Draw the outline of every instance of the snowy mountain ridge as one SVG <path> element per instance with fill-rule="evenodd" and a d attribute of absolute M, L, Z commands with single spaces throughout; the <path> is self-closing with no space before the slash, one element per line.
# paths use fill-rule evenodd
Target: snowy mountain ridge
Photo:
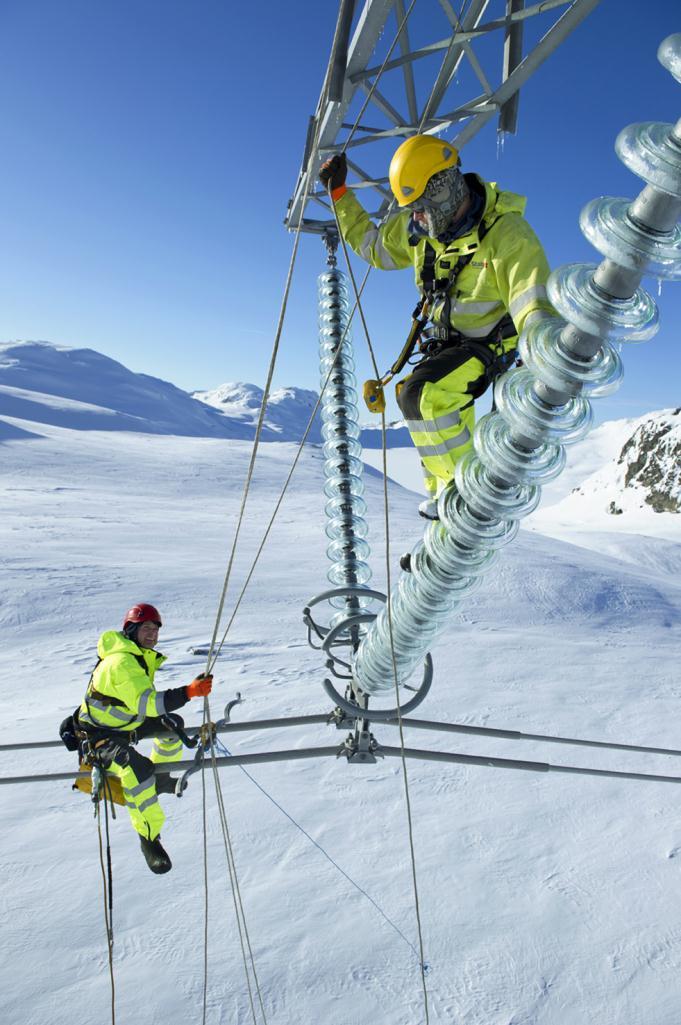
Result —
<path fill-rule="evenodd" d="M 78 430 L 129 431 L 152 434 L 169 434 L 181 436 L 247 438 L 249 432 L 239 424 L 222 418 L 217 412 L 170 383 L 149 375 L 132 372 L 122 364 L 93 350 L 56 346 L 46 341 L 18 341 L 0 344 L 0 416 L 20 419 Z"/>
<path fill-rule="evenodd" d="M 277 440 L 288 441 L 300 440 L 319 397 L 315 391 L 293 387 L 282 387 L 272 390 L 269 396 L 265 419 L 265 425 L 270 435 L 278 436 Z M 239 382 L 227 382 L 212 390 L 192 392 L 192 397 L 217 410 L 226 418 L 247 425 L 255 433 L 264 394 L 263 389 L 254 384 Z M 312 443 L 319 443 L 321 439 L 320 421 L 318 416 L 307 438 Z"/>
<path fill-rule="evenodd" d="M 42 424 L 81 430 L 129 431 L 180 436 L 253 440 L 264 392 L 254 384 L 230 382 L 191 394 L 160 378 L 133 372 L 118 362 L 91 349 L 76 349 L 39 340 L 0 343 L 0 440 L 35 437 Z M 597 428 L 582 443 L 568 448 L 568 470 L 559 486 L 560 498 L 554 500 L 552 516 L 572 524 L 617 516 L 630 526 L 643 509 L 663 517 L 681 512 L 681 410 L 664 410 L 633 420 L 612 421 Z M 318 398 L 316 391 L 291 386 L 273 389 L 268 402 L 262 434 L 262 441 L 300 442 Z M 389 473 L 415 490 L 421 490 L 420 472 L 406 427 L 399 422 L 388 425 L 387 445 L 391 452 L 405 448 L 406 477 L 394 472 L 395 458 L 389 457 Z M 379 468 L 382 433 L 376 421 L 362 428 L 361 439 L 367 462 Z M 307 437 L 311 444 L 322 442 L 320 419 L 318 415 Z M 545 517 L 554 488 L 547 486 L 539 518 Z M 573 491 L 566 497 L 564 480 L 571 480 Z"/>
<path fill-rule="evenodd" d="M 229 382 L 209 390 L 198 390 L 191 394 L 158 377 L 131 371 L 121 363 L 90 348 L 74 348 L 40 340 L 0 342 L 0 416 L 78 430 L 113 430 L 195 437 L 221 437 L 242 440 L 253 440 L 264 391 L 252 383 Z M 287 385 L 271 390 L 262 433 L 263 442 L 301 441 L 318 398 L 317 392 Z M 401 424 L 389 427 L 388 447 L 410 445 L 408 433 Z M 0 439 L 24 436 L 31 433 L 0 418 Z M 372 425 L 363 431 L 363 444 L 370 449 L 381 448 L 381 432 Z M 307 437 L 308 443 L 321 444 L 321 420 L 318 415 Z"/>

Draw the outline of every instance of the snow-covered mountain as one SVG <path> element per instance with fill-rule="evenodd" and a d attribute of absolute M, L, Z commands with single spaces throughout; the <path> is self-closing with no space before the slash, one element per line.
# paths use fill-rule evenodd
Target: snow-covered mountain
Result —
<path fill-rule="evenodd" d="M 301 438 L 317 402 L 318 392 L 293 387 L 273 389 L 269 397 L 264 424 L 267 431 L 266 440 L 297 441 Z M 197 391 L 192 393 L 194 398 L 220 411 L 227 419 L 248 426 L 253 434 L 257 424 L 264 394 L 263 389 L 250 383 L 230 382 L 208 391 Z M 312 443 L 319 443 L 321 439 L 321 421 L 318 414 L 307 438 Z"/>
<path fill-rule="evenodd" d="M 190 394 L 161 379 L 136 372 L 91 349 L 74 349 L 41 341 L 0 343 L 0 418 L 0 440 L 35 436 L 41 423 L 81 430 L 120 430 L 154 434 L 251 440 L 254 436 L 264 391 L 254 384 L 234 382 Z M 548 520 L 601 527 L 608 517 L 622 517 L 620 528 L 634 529 L 653 512 L 663 515 L 681 513 L 681 410 L 667 410 L 631 420 L 612 421 L 597 428 L 582 443 L 567 448 L 568 465 L 560 480 L 545 487 L 541 510 L 527 524 L 548 526 Z M 262 441 L 299 442 L 317 401 L 317 392 L 293 387 L 273 389 L 267 406 Z M 406 428 L 400 421 L 387 426 L 388 470 L 395 480 L 415 490 L 421 489 L 421 471 Z M 382 440 L 379 424 L 375 422 L 363 426 L 361 438 L 367 462 L 380 469 Z M 319 415 L 307 437 L 310 444 L 322 442 Z"/>
<path fill-rule="evenodd" d="M 45 424 L 81 430 L 130 431 L 153 434 L 169 434 L 181 436 L 248 438 L 251 432 L 238 423 L 224 418 L 171 383 L 149 375 L 134 373 L 120 363 L 91 349 L 78 349 L 56 345 L 43 341 L 19 341 L 0 344 L 0 415 Z"/>
<path fill-rule="evenodd" d="M 35 437 L 43 424 L 81 430 L 134 431 L 140 433 L 249 440 L 253 439 L 264 391 L 254 384 L 234 382 L 190 394 L 161 379 L 136 372 L 91 349 L 74 349 L 41 341 L 0 343 L 0 440 Z M 667 410 L 636 419 L 615 421 L 600 425 L 582 443 L 567 448 L 568 464 L 560 479 L 545 488 L 541 508 L 526 524 L 560 537 L 560 524 L 584 528 L 610 529 L 607 521 L 619 516 L 618 530 L 643 529 L 645 523 L 655 522 L 656 534 L 670 515 L 681 512 L 681 410 Z M 273 389 L 267 406 L 262 441 L 299 442 L 318 399 L 316 392 L 295 387 Z M 419 492 L 421 488 L 421 469 L 406 428 L 400 421 L 387 426 L 388 472 L 396 481 Z M 375 421 L 363 426 L 361 438 L 367 464 L 382 467 L 380 425 Z M 318 415 L 307 439 L 317 445 L 322 441 Z"/>
<path fill-rule="evenodd" d="M 109 430 L 197 437 L 220 437 L 245 440 L 253 439 L 263 395 L 262 389 L 252 384 L 225 384 L 214 390 L 189 393 L 160 378 L 131 371 L 122 364 L 91 349 L 77 349 L 41 341 L 14 341 L 0 344 L 0 417 L 79 430 Z M 317 400 L 316 392 L 292 387 L 275 389 L 270 395 L 262 436 L 263 441 L 300 441 Z M 0 439 L 32 436 L 31 431 L 0 418 Z M 310 443 L 321 442 L 320 422 L 318 417 L 307 438 Z"/>
<path fill-rule="evenodd" d="M 91 349 L 76 349 L 43 341 L 14 341 L 0 344 L 0 418 L 4 417 L 79 430 L 123 430 L 154 434 L 251 440 L 254 436 L 264 391 L 250 383 L 226 383 L 214 389 L 189 393 L 160 378 L 131 371 L 122 364 Z M 264 442 L 300 442 L 318 398 L 317 392 L 295 387 L 282 387 L 271 391 L 261 436 Z M 388 447 L 409 446 L 407 430 L 399 424 L 389 426 Z M 31 436 L 31 431 L 0 419 L 0 439 Z M 372 425 L 362 433 L 364 446 L 369 449 L 381 448 L 381 432 Z M 318 414 L 307 438 L 310 444 L 322 442 L 321 420 Z"/>

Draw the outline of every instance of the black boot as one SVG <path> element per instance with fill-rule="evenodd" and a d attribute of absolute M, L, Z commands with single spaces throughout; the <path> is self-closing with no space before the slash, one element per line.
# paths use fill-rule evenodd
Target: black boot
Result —
<path fill-rule="evenodd" d="M 172 867 L 171 861 L 167 853 L 164 849 L 160 841 L 160 835 L 153 840 L 150 840 L 140 835 L 140 841 L 143 854 L 151 871 L 157 874 L 162 874 L 168 872 Z"/>

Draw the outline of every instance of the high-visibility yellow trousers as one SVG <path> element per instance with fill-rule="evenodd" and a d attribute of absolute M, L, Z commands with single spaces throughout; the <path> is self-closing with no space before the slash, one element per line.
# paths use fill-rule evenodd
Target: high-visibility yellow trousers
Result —
<path fill-rule="evenodd" d="M 154 737 L 151 759 L 146 757 L 130 746 L 109 741 L 100 751 L 107 772 L 119 778 L 132 824 L 138 833 L 151 841 L 159 835 L 165 820 L 165 815 L 159 802 L 156 787 L 155 766 L 164 765 L 170 766 L 182 758 L 183 743 L 176 736 L 166 737 L 155 737 L 154 731 L 165 727 L 156 720 L 148 719 L 137 732 L 138 739 L 145 737 Z M 181 724 L 181 717 L 173 716 Z"/>
<path fill-rule="evenodd" d="M 160 833 L 165 821 L 165 815 L 158 799 L 152 761 L 129 747 L 126 753 L 119 752 L 106 771 L 116 776 L 120 781 L 126 806 L 133 826 L 139 834 L 150 840 L 155 839 Z M 127 760 L 127 764 L 121 763 Z"/>
<path fill-rule="evenodd" d="M 438 354 L 423 360 L 409 376 L 399 383 L 397 390 L 397 400 L 414 444 L 421 458 L 426 492 L 434 497 L 453 477 L 456 463 L 471 447 L 475 421 L 474 396 L 484 378 L 484 365 L 478 358 L 470 356 L 465 349 L 450 346 L 445 348 Z"/>

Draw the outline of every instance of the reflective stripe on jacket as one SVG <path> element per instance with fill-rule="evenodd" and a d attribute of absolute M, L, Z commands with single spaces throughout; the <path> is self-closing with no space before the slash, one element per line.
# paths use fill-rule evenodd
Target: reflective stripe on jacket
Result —
<path fill-rule="evenodd" d="M 460 272 L 450 291 L 451 299 L 450 324 L 471 339 L 488 336 L 506 313 L 510 313 L 519 334 L 530 317 L 556 314 L 545 295 L 549 269 L 541 243 L 523 216 L 526 200 L 517 194 L 498 190 L 495 184 L 485 182 L 477 176 L 469 175 L 486 194 L 482 220 L 489 229 L 481 242 L 477 228 L 449 243 L 428 239 L 436 254 L 435 278 L 445 278 L 460 256 L 473 253 L 472 259 Z M 410 213 L 403 210 L 376 227 L 350 189 L 335 202 L 340 227 L 347 242 L 360 257 L 379 269 L 392 270 L 414 266 L 416 283 L 420 287 L 426 240 L 421 237 L 415 245 L 410 245 Z M 437 309 L 432 319 L 437 321 Z"/>
<path fill-rule="evenodd" d="M 165 713 L 164 694 L 157 692 L 154 686 L 154 676 L 157 669 L 166 659 L 164 655 L 151 649 L 142 648 L 118 631 L 106 631 L 99 639 L 97 649 L 101 661 L 94 670 L 85 698 L 80 706 L 79 717 L 82 722 L 119 731 L 132 731 L 141 725 L 148 716 L 158 717 Z M 148 671 L 144 670 L 137 658 L 143 659 Z"/>

